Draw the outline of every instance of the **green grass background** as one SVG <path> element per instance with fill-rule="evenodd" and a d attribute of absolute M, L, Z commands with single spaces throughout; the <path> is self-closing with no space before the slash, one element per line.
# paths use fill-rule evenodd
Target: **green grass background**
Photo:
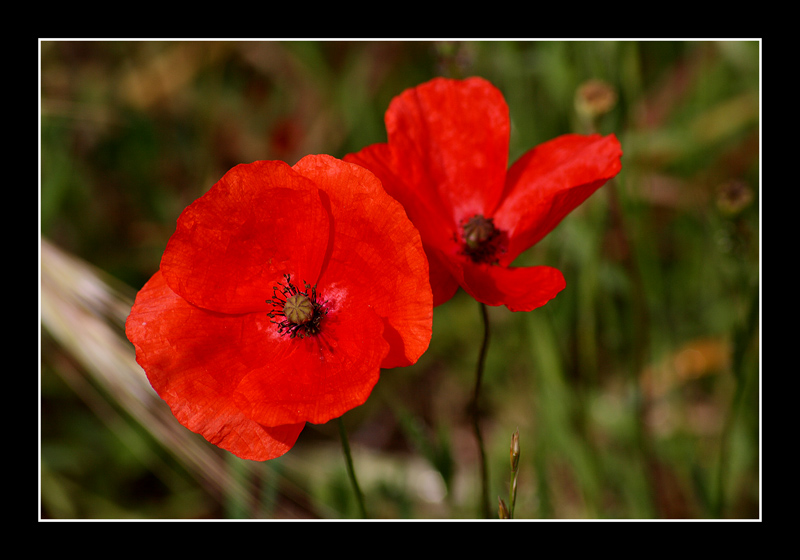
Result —
<path fill-rule="evenodd" d="M 516 519 L 759 519 L 761 510 L 760 431 L 760 41 L 668 41 L 258 42 L 42 41 L 40 45 L 41 117 L 40 217 L 42 238 L 78 260 L 71 276 L 43 249 L 42 280 L 41 308 L 88 298 L 87 279 L 99 274 L 96 303 L 84 316 L 65 311 L 42 317 L 40 399 L 40 519 L 351 518 L 358 514 L 347 479 L 335 422 L 306 428 L 289 454 L 265 464 L 239 460 L 179 426 L 151 394 L 126 390 L 120 380 L 142 381 L 120 326 L 135 293 L 154 272 L 180 212 L 237 163 L 277 158 L 292 164 L 309 152 L 341 156 L 385 139 L 383 115 L 393 95 L 436 76 L 484 76 L 504 92 L 512 120 L 510 162 L 541 141 L 569 132 L 616 133 L 624 150 L 622 171 L 518 262 L 559 267 L 568 287 L 545 307 L 526 314 L 491 307 L 491 339 L 484 378 L 482 412 L 492 499 L 508 499 L 510 437 L 519 427 L 521 456 Z M 369 402 L 344 416 L 368 510 L 375 518 L 470 519 L 480 514 L 477 452 L 467 413 L 482 330 L 478 304 L 462 292 L 435 311 L 431 349 L 412 367 L 384 372 Z M 611 84 L 618 98 L 610 111 L 590 123 L 576 112 L 575 92 L 589 78 Z M 93 337 L 95 327 L 114 336 Z"/>

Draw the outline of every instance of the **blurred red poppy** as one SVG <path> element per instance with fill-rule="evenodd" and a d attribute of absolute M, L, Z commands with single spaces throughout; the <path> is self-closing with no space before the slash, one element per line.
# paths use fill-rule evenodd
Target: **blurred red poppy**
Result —
<path fill-rule="evenodd" d="M 490 305 L 505 305 L 513 311 L 529 311 L 545 304 L 567 285 L 560 271 L 547 266 L 511 267 L 513 260 L 548 234 L 560 221 L 621 169 L 621 147 L 615 136 L 565 134 L 527 151 L 507 170 L 510 127 L 508 106 L 499 90 L 482 78 L 459 80 L 437 78 L 394 97 L 385 115 L 388 143 L 374 144 L 344 158 L 368 168 L 379 177 L 388 193 L 402 203 L 409 217 L 420 231 L 429 260 L 435 307 L 449 300 L 461 286 L 478 301 Z"/>
<path fill-rule="evenodd" d="M 126 325 L 127 336 L 136 347 L 136 357 L 157 393 L 168 403 L 177 420 L 212 443 L 245 459 L 264 460 L 282 455 L 292 447 L 306 422 L 324 423 L 365 402 L 379 378 L 379 369 L 413 364 L 427 348 L 431 338 L 432 301 L 427 262 L 418 233 L 399 204 L 385 193 L 376 177 L 363 168 L 328 156 L 308 156 L 292 167 L 280 161 L 263 161 L 234 167 L 218 183 L 182 213 L 156 273 L 139 292 Z"/>

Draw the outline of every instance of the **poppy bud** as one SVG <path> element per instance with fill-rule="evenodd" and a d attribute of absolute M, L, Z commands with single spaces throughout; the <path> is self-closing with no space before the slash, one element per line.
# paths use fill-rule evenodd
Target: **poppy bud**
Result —
<path fill-rule="evenodd" d="M 519 437 L 519 432 L 518 427 L 512 435 L 511 443 L 510 448 L 510 457 L 511 469 L 514 473 L 518 470 L 520 450 Z"/>
<path fill-rule="evenodd" d="M 611 85 L 601 80 L 592 79 L 585 82 L 577 89 L 575 97 L 575 106 L 579 114 L 592 119 L 608 113 L 615 105 L 617 101 L 617 92 Z"/>
<path fill-rule="evenodd" d="M 723 212 L 729 215 L 737 214 L 751 203 L 753 199 L 753 193 L 749 186 L 743 181 L 737 180 L 733 180 L 723 184 L 718 188 L 717 195 L 717 205 Z"/>
<path fill-rule="evenodd" d="M 511 519 L 510 513 L 505 503 L 502 498 L 498 498 L 499 503 L 498 508 L 499 519 Z"/>

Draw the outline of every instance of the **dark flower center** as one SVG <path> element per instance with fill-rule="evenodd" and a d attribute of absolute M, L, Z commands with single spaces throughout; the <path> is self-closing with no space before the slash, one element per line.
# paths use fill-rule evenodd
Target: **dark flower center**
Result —
<path fill-rule="evenodd" d="M 321 330 L 320 323 L 327 312 L 322 302 L 317 299 L 316 287 L 304 282 L 305 290 L 301 292 L 296 286 L 291 283 L 290 274 L 284 274 L 285 282 L 279 284 L 273 288 L 273 298 L 265 301 L 274 307 L 268 314 L 272 323 L 278 324 L 278 332 L 282 335 L 287 335 L 291 338 L 298 336 L 302 338 L 318 334 Z"/>
<path fill-rule="evenodd" d="M 462 254 L 471 258 L 474 263 L 497 264 L 496 254 L 505 252 L 504 244 L 505 233 L 496 228 L 492 218 L 487 218 L 479 214 L 467 219 L 463 220 L 461 224 L 462 230 L 461 239 L 463 243 Z"/>

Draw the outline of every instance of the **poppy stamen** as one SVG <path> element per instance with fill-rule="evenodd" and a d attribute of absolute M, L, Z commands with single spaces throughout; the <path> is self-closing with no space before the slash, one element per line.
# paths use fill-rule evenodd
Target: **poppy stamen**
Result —
<path fill-rule="evenodd" d="M 289 274 L 284 274 L 285 282 L 273 287 L 273 298 L 265 301 L 274 307 L 267 315 L 274 324 L 278 325 L 278 332 L 282 335 L 287 335 L 291 338 L 304 338 L 311 335 L 316 335 L 321 331 L 320 324 L 327 311 L 322 302 L 317 300 L 316 285 L 312 286 L 304 281 L 305 291 L 300 291 L 291 281 Z"/>

